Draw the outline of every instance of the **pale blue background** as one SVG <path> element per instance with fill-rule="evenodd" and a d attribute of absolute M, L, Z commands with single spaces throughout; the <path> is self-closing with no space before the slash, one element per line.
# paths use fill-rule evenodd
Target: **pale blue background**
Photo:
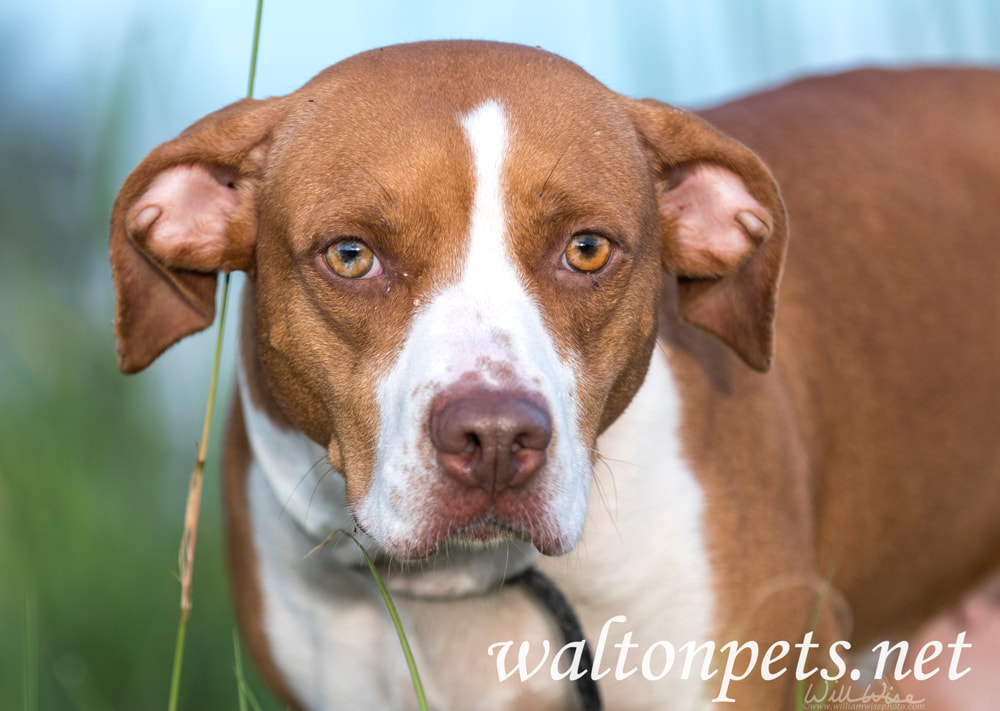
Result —
<path fill-rule="evenodd" d="M 451 0 L 310 2 L 273 0 L 265 5 L 258 83 L 259 95 L 284 94 L 305 82 L 320 69 L 356 52 L 386 44 L 436 38 L 483 38 L 539 45 L 577 62 L 615 90 L 631 95 L 650 95 L 684 105 L 698 104 L 809 72 L 829 71 L 859 64 L 1000 60 L 1000 3 L 990 0 L 697 0 L 552 1 L 456 2 Z M 18 101 L 52 100 L 52 91 L 76 93 L 104 89 L 124 60 L 141 74 L 150 107 L 165 124 L 190 119 L 240 95 L 244 89 L 253 0 L 155 3 L 123 0 L 64 1 L 0 5 L 6 67 L 17 70 L 6 78 Z"/>

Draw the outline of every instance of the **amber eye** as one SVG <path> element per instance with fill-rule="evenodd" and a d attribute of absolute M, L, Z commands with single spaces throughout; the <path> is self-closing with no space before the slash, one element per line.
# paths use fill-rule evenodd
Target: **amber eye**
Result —
<path fill-rule="evenodd" d="M 376 276 L 381 273 L 381 264 L 371 249 L 362 241 L 355 239 L 343 239 L 329 246 L 323 256 L 331 269 L 339 276 L 350 279 L 356 279 Z"/>
<path fill-rule="evenodd" d="M 601 235 L 593 233 L 582 233 L 574 236 L 567 247 L 565 253 L 565 261 L 573 270 L 589 273 L 598 271 L 607 264 L 611 253 L 611 243 L 609 239 Z"/>

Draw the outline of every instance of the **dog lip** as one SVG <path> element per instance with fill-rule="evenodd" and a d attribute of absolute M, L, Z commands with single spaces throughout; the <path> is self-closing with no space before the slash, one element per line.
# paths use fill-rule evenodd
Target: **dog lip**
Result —
<path fill-rule="evenodd" d="M 407 539 L 388 542 L 385 546 L 386 555 L 399 561 L 415 561 L 427 558 L 452 545 L 473 549 L 484 548 L 506 542 L 520 542 L 533 546 L 540 553 L 547 556 L 559 556 L 571 550 L 575 542 L 550 533 L 536 533 L 532 535 L 517 521 L 506 521 L 490 515 L 486 515 L 467 524 L 458 526 L 438 537 L 431 536 L 424 540 L 418 535 Z"/>
<path fill-rule="evenodd" d="M 519 530 L 513 527 L 496 521 L 489 517 L 459 530 L 449 538 L 449 542 L 453 542 L 474 547 L 479 547 L 501 542 L 513 538 L 519 538 L 529 542 L 531 541 Z"/>
<path fill-rule="evenodd" d="M 407 540 L 401 550 L 394 550 L 396 546 L 387 546 L 387 550 L 392 554 L 406 560 L 418 560 L 432 556 L 450 544 L 473 548 L 484 547 L 517 538 L 532 543 L 531 539 L 515 526 L 498 521 L 487 515 L 468 524 L 456 527 L 441 537 L 421 542 L 418 537 Z"/>
<path fill-rule="evenodd" d="M 417 531 L 411 536 L 383 542 L 385 555 L 399 561 L 414 561 L 431 557 L 451 544 L 471 549 L 483 548 L 502 543 L 519 541 L 529 545 L 534 545 L 540 552 L 543 548 L 551 550 L 556 548 L 545 536 L 535 540 L 517 520 L 506 520 L 496 515 L 491 509 L 465 522 L 455 523 L 437 530 L 434 535 L 421 535 L 422 531 Z"/>
<path fill-rule="evenodd" d="M 429 558 L 422 560 L 403 560 L 384 550 L 375 551 L 372 562 L 379 576 L 390 591 L 414 598 L 448 600 L 471 595 L 490 595 L 495 593 L 504 581 L 516 576 L 535 563 L 539 554 L 536 548 L 518 538 L 507 537 L 503 540 L 481 545 L 451 539 Z M 356 559 L 347 565 L 350 573 L 366 580 L 370 579 L 371 574 L 365 561 Z"/>

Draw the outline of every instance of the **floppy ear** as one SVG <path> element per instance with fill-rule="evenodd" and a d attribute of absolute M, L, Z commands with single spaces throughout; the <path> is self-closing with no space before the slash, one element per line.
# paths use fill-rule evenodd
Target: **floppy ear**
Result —
<path fill-rule="evenodd" d="M 263 101 L 242 100 L 200 120 L 175 139 L 154 149 L 126 179 L 113 206 L 110 230 L 110 259 L 117 298 L 115 328 L 120 369 L 127 374 L 141 371 L 174 342 L 213 323 L 217 272 L 252 269 L 256 226 L 256 199 L 272 132 L 279 119 L 281 104 L 277 98 Z"/>
<path fill-rule="evenodd" d="M 628 109 L 648 155 L 656 188 L 662 239 L 662 261 L 665 270 L 678 278 L 679 313 L 684 320 L 717 336 L 755 370 L 767 371 L 774 351 L 774 321 L 776 294 L 787 244 L 787 218 L 779 191 L 768 169 L 747 147 L 721 134 L 697 116 L 651 100 L 630 101 Z"/>

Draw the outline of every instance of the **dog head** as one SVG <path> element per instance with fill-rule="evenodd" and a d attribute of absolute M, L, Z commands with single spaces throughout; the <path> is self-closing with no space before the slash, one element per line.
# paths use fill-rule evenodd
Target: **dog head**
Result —
<path fill-rule="evenodd" d="M 582 532 L 597 437 L 623 411 L 643 380 L 656 339 L 663 269 L 677 279 L 680 317 L 716 335 L 754 368 L 766 370 L 772 352 L 774 300 L 785 247 L 785 216 L 776 185 L 755 155 L 692 115 L 653 101 L 631 101 L 607 89 L 574 64 L 539 49 L 491 43 L 445 42 L 388 47 L 345 59 L 287 97 L 240 101 L 200 121 L 150 154 L 128 177 L 113 208 L 110 254 L 118 297 L 116 327 L 120 365 L 126 373 L 142 370 L 176 340 L 208 326 L 214 318 L 216 273 L 244 269 L 256 324 L 251 350 L 282 417 L 325 448 L 331 465 L 345 478 L 348 503 L 358 526 L 394 556 L 419 559 L 453 539 L 479 543 L 514 537 L 530 541 L 543 554 L 558 555 L 572 549 Z"/>

